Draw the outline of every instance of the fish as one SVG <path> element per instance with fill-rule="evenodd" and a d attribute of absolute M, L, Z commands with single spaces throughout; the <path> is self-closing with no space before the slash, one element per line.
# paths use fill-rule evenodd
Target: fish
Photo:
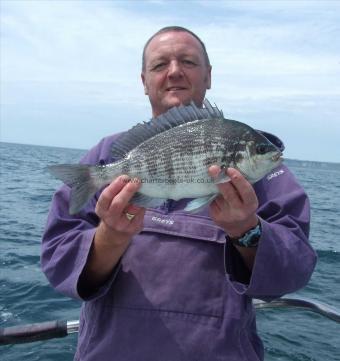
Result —
<path fill-rule="evenodd" d="M 230 181 L 224 169 L 229 167 L 236 168 L 252 184 L 260 180 L 280 164 L 282 160 L 282 152 L 263 134 L 244 123 L 234 120 L 224 118 L 223 113 L 217 106 L 212 106 L 206 98 L 201 108 L 194 103 L 174 107 L 149 121 L 137 124 L 121 135 L 112 147 L 113 163 L 100 165 L 72 164 L 56 164 L 48 167 L 49 172 L 71 188 L 69 211 L 71 215 L 80 212 L 91 198 L 101 189 L 122 174 L 126 174 L 132 179 L 139 178 L 141 186 L 130 202 L 147 208 L 159 207 L 168 199 L 176 200 L 191 198 L 184 210 L 193 213 L 197 212 L 210 203 L 219 193 L 217 185 Z M 216 180 L 212 179 L 208 172 L 210 165 L 217 165 L 222 168 Z"/>

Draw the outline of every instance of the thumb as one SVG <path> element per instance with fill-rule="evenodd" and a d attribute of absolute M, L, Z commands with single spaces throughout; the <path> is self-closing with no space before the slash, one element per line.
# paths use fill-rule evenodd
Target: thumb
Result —
<path fill-rule="evenodd" d="M 217 178 L 217 177 L 221 171 L 221 168 L 217 165 L 213 165 L 209 167 L 208 171 L 209 175 L 213 178 Z"/>

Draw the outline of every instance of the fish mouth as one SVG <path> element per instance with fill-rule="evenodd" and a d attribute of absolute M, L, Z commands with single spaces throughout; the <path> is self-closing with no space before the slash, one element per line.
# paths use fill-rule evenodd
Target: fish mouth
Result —
<path fill-rule="evenodd" d="M 277 153 L 272 156 L 272 160 L 275 162 L 281 161 L 283 160 L 283 156 L 282 158 L 283 154 L 280 152 L 278 153 Z"/>

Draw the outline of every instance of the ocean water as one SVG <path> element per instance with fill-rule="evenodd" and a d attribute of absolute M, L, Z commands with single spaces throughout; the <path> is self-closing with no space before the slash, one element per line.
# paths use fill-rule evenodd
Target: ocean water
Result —
<path fill-rule="evenodd" d="M 62 296 L 53 290 L 40 269 L 40 242 L 52 194 L 61 183 L 46 174 L 45 166 L 54 163 L 77 162 L 85 151 L 48 147 L 0 143 L 0 327 L 4 327 L 58 319 L 77 320 L 79 316 L 80 303 Z M 340 307 L 340 164 L 294 161 L 286 160 L 286 162 L 309 194 L 312 207 L 311 242 L 318 255 L 318 264 L 310 282 L 305 288 L 294 295 L 308 298 L 331 305 L 339 311 Z M 267 309 L 258 311 L 258 328 L 265 345 L 266 361 L 340 361 L 340 325 L 323 317 L 304 310 L 288 309 Z M 77 335 L 73 334 L 64 338 L 17 345 L 0 346 L 0 361 L 6 361 L 65 361 L 72 360 L 76 345 Z"/>

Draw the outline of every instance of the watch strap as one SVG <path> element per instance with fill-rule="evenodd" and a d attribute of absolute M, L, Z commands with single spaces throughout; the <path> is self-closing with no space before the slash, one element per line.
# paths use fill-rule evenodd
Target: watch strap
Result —
<path fill-rule="evenodd" d="M 234 245 L 242 247 L 255 247 L 258 245 L 260 237 L 261 237 L 261 225 L 259 222 L 258 225 L 246 232 L 245 234 L 238 238 L 230 238 L 231 241 Z"/>

